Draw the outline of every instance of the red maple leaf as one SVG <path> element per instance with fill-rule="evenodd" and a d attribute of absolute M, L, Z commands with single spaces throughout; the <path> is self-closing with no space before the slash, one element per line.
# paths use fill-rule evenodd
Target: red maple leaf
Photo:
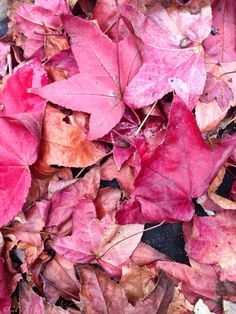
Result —
<path fill-rule="evenodd" d="M 205 142 L 196 124 L 195 119 L 191 112 L 181 100 L 175 99 L 172 105 L 164 143 L 161 147 L 157 149 L 151 159 L 143 162 L 143 166 L 134 184 L 135 188 L 131 196 L 141 204 L 141 215 L 135 216 L 139 210 L 139 206 L 132 204 L 133 214 L 129 213 L 129 206 L 125 206 L 118 214 L 118 218 L 120 223 L 139 221 L 158 222 L 163 220 L 170 221 L 187 221 L 191 219 L 194 211 L 194 207 L 191 198 L 195 198 L 203 194 L 221 167 L 232 153 L 236 145 L 236 136 L 232 137 L 227 141 L 213 149 L 209 148 Z"/>

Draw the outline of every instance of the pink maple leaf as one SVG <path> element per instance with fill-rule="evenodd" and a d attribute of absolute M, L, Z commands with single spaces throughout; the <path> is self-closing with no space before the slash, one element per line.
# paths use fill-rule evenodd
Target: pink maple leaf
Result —
<path fill-rule="evenodd" d="M 96 260 L 110 274 L 114 276 L 119 276 L 122 266 L 128 259 L 140 241 L 144 226 L 136 224 L 124 226 L 120 226 L 114 223 L 110 216 L 104 216 L 100 221 L 96 217 L 96 210 L 92 200 L 88 199 L 79 200 L 77 206 L 74 210 L 73 215 L 72 235 L 59 238 L 55 240 L 54 247 L 57 253 L 76 263 L 86 263 Z"/>
<path fill-rule="evenodd" d="M 137 74 L 130 83 L 126 89 L 124 97 L 125 102 L 130 106 L 134 108 L 138 108 L 146 106 L 163 97 L 164 95 L 173 90 L 188 103 L 191 98 L 202 93 L 206 77 L 206 72 L 204 60 L 204 50 L 201 43 L 209 34 L 211 26 L 211 8 L 207 5 L 199 5 L 198 11 L 194 14 L 191 13 L 191 9 L 175 5 L 165 8 L 158 2 L 151 10 L 147 12 L 146 16 L 136 11 L 130 6 L 124 5 L 120 7 L 121 14 L 131 22 L 135 33 L 144 43 L 143 54 L 143 64 Z"/>
<path fill-rule="evenodd" d="M 90 113 L 90 117 L 88 139 L 92 140 L 101 137 L 109 132 L 120 120 L 124 111 L 124 104 L 122 98 L 122 94 L 125 87 L 133 76 L 135 75 L 140 64 L 140 56 L 134 40 L 131 35 L 127 37 L 117 45 L 108 38 L 92 21 L 88 21 L 70 16 L 64 17 L 64 27 L 71 37 L 72 50 L 79 67 L 80 72 L 66 80 L 55 82 L 42 88 L 33 90 L 33 92 L 53 102 L 70 109 Z"/>
<path fill-rule="evenodd" d="M 32 86 L 36 87 L 41 86 L 46 83 L 45 73 L 37 61 L 33 60 L 23 66 L 18 68 L 12 76 L 8 80 L 0 99 L 3 104 L 3 109 L 0 113 L 0 126 L 1 128 L 0 141 L 0 213 L 1 217 L 0 224 L 2 226 L 8 223 L 13 217 L 19 213 L 26 199 L 31 182 L 31 176 L 29 166 L 33 164 L 37 158 L 38 149 L 41 130 L 41 124 L 43 116 L 43 112 L 45 107 L 45 100 L 38 96 L 27 93 L 27 88 Z M 16 89 L 18 92 L 16 95 Z"/>

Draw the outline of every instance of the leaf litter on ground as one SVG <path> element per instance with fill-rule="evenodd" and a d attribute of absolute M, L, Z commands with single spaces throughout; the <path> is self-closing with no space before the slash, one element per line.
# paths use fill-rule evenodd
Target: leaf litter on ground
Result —
<path fill-rule="evenodd" d="M 234 1 L 224 0 L 155 1 L 151 0 L 84 0 L 16 1 L 7 4 L 8 31 L 0 40 L 0 128 L 0 313 L 96 313 L 139 314 L 234 313 L 236 300 L 235 225 L 235 178 L 234 173 L 236 148 L 235 121 L 236 71 L 236 7 Z M 172 237 L 178 255 L 166 240 L 169 234 L 147 240 L 158 227 L 163 232 L 173 230 Z M 228 193 L 219 192 L 226 183 Z M 183 237 L 181 241 L 174 236 Z"/>

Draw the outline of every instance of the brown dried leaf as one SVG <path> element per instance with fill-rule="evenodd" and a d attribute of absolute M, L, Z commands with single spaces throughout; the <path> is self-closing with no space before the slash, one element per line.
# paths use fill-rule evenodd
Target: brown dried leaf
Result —
<path fill-rule="evenodd" d="M 125 293 L 127 298 L 132 304 L 136 304 L 138 300 L 146 298 L 155 288 L 156 285 L 154 280 L 156 276 L 149 269 L 145 267 L 141 267 L 134 265 L 133 266 L 125 267 L 127 266 L 122 267 L 122 276 L 120 280 L 120 285 L 123 289 Z"/>

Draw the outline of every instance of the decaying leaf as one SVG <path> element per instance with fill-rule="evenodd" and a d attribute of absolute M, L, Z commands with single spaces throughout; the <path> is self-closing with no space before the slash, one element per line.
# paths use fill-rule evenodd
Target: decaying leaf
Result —
<path fill-rule="evenodd" d="M 106 149 L 101 145 L 97 145 L 86 138 L 86 134 L 81 127 L 70 121 L 69 116 L 65 115 L 59 110 L 51 106 L 47 106 L 45 113 L 42 131 L 40 150 L 39 158 L 34 166 L 39 173 L 46 175 L 53 173 L 58 170 L 49 166 L 54 165 L 68 167 L 86 167 L 96 163 L 99 160 L 106 155 Z"/>

